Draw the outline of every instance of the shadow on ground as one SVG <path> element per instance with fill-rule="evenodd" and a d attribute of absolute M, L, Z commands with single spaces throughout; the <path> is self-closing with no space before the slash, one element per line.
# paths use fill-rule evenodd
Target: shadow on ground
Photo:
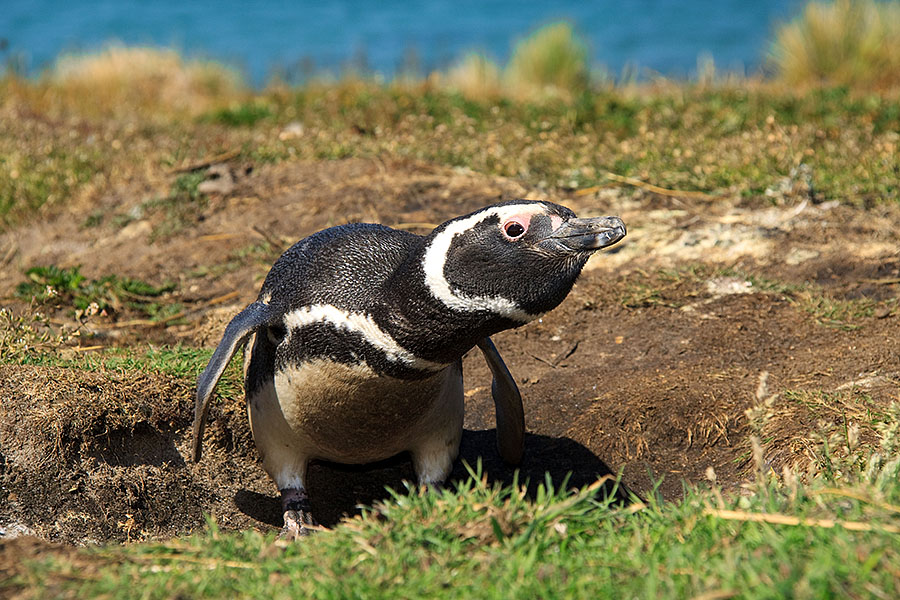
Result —
<path fill-rule="evenodd" d="M 562 487 L 579 488 L 589 485 L 606 476 L 615 477 L 613 471 L 586 447 L 568 438 L 529 434 L 525 437 L 525 453 L 522 464 L 517 467 L 504 464 L 496 449 L 496 430 L 464 431 L 459 455 L 446 485 L 467 480 L 471 477 L 469 467 L 474 471 L 479 462 L 489 484 L 511 485 L 517 479 L 520 485 L 527 484 L 528 494 L 533 500 L 539 486 L 549 480 L 555 489 Z M 404 490 L 407 483 L 416 480 L 408 454 L 404 454 L 370 465 L 344 465 L 335 463 L 319 462 L 311 464 L 308 479 L 313 513 L 322 526 L 333 527 L 344 517 L 359 513 L 359 506 L 368 506 L 391 496 L 386 489 Z M 241 488 L 234 496 L 235 505 L 244 514 L 261 523 L 277 527 L 283 524 L 278 494 L 267 495 Z M 626 494 L 610 480 L 599 493 L 604 495 L 615 494 L 622 500 L 627 500 Z"/>

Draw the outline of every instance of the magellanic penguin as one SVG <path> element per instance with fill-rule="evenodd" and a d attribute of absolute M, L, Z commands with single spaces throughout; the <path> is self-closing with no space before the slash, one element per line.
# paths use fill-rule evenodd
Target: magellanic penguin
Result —
<path fill-rule="evenodd" d="M 193 459 L 198 462 L 211 393 L 233 354 L 244 344 L 245 391 L 252 433 L 264 467 L 280 491 L 284 513 L 284 537 L 293 538 L 307 534 L 314 523 L 305 486 L 308 461 L 316 459 L 355 464 L 375 462 L 408 450 L 420 484 L 441 485 L 459 451 L 463 422 L 464 402 L 461 357 L 477 345 L 492 371 L 499 451 L 506 461 L 517 465 L 523 452 L 524 414 L 517 386 L 488 336 L 527 323 L 562 303 L 592 252 L 623 239 L 627 230 L 619 217 L 578 218 L 570 209 L 548 202 L 520 200 L 493 205 L 443 223 L 425 237 L 375 224 L 351 224 L 329 228 L 307 237 L 288 249 L 275 263 L 264 282 L 257 300 L 233 318 L 198 382 L 193 431 Z"/>

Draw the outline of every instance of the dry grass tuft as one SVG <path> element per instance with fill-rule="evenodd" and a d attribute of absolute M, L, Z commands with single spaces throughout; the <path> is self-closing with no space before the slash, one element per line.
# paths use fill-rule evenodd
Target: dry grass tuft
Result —
<path fill-rule="evenodd" d="M 118 112 L 119 107 L 153 109 L 165 108 L 197 115 L 220 104 L 223 98 L 233 97 L 244 90 L 241 78 L 236 72 L 220 64 L 209 61 L 185 60 L 174 50 L 146 47 L 128 47 L 113 45 L 98 53 L 66 55 L 60 58 L 48 74 L 49 91 L 73 98 L 88 99 L 101 112 Z"/>
<path fill-rule="evenodd" d="M 175 424 L 185 427 L 190 413 L 190 384 L 183 380 L 159 374 L 105 370 L 96 372 L 55 367 L 0 365 L 0 386 L 4 399 L 0 412 L 0 433 L 4 439 L 2 448 L 10 463 L 24 469 L 39 465 L 55 470 L 62 469 L 67 462 L 102 449 L 112 436 L 130 434 L 137 428 L 164 430 Z"/>
<path fill-rule="evenodd" d="M 56 327 L 52 326 L 49 318 L 44 314 L 36 310 L 33 304 L 29 315 L 14 314 L 9 308 L 0 308 L 0 360 L 7 361 L 23 361 L 43 352 L 60 350 L 70 340 L 77 336 L 77 332 L 73 332 L 66 326 Z"/>
<path fill-rule="evenodd" d="M 514 97 L 527 98 L 560 96 L 566 98 L 570 98 L 587 89 L 589 82 L 588 54 L 586 43 L 567 22 L 559 22 L 544 26 L 517 44 L 504 73 L 504 85 Z"/>
<path fill-rule="evenodd" d="M 766 441 L 765 455 L 777 473 L 785 466 L 803 471 L 811 464 L 817 466 L 822 444 L 828 445 L 828 451 L 836 456 L 860 446 L 873 447 L 878 437 L 877 429 L 886 417 L 886 407 L 879 405 L 870 395 L 858 390 L 849 390 L 837 392 L 804 391 L 787 391 L 779 396 L 770 409 L 761 430 L 762 436 Z M 835 433 L 840 434 L 842 441 L 838 443 L 831 439 Z"/>
<path fill-rule="evenodd" d="M 483 54 L 475 52 L 470 52 L 444 75 L 440 75 L 439 80 L 440 84 L 449 89 L 461 93 L 468 98 L 479 99 L 493 99 L 502 95 L 501 72 L 497 64 Z"/>
<path fill-rule="evenodd" d="M 429 78 L 439 86 L 462 94 L 468 98 L 476 100 L 493 100 L 500 97 L 506 97 L 530 101 L 560 98 L 570 100 L 588 89 L 590 84 L 587 45 L 568 22 L 557 22 L 541 27 L 516 44 L 509 62 L 503 69 L 482 53 L 472 52 L 466 55 L 446 73 L 435 73 Z"/>
<path fill-rule="evenodd" d="M 802 16 L 778 28 L 771 53 L 778 77 L 788 84 L 805 86 L 832 85 L 885 90 L 900 87 L 900 1 L 877 2 L 870 0 L 838 0 L 830 3 L 812 2 L 807 4 Z"/>

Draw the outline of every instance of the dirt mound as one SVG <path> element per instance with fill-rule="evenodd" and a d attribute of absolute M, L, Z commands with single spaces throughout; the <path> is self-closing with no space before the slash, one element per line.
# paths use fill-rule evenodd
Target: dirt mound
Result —
<path fill-rule="evenodd" d="M 190 390 L 184 381 L 140 373 L 88 372 L 72 369 L 7 366 L 0 368 L 0 388 L 4 401 L 0 409 L 0 432 L 2 436 L 4 525 L 8 528 L 15 524 L 51 539 L 82 542 L 135 538 L 145 535 L 171 535 L 188 530 L 202 520 L 201 506 L 215 504 L 216 493 L 191 476 L 176 446 L 190 416 Z"/>

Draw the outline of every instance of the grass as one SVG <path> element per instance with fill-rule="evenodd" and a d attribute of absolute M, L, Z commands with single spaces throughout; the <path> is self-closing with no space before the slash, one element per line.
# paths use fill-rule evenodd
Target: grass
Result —
<path fill-rule="evenodd" d="M 0 225 L 10 225 L 22 216 L 39 214 L 44 205 L 58 207 L 83 190 L 89 189 L 104 172 L 102 153 L 78 143 L 65 148 L 52 144 L 39 148 L 26 148 L 20 143 L 13 144 L 7 136 L 25 134 L 31 128 L 5 123 L 0 118 L 0 136 L 6 140 L 0 143 L 6 151 L 0 154 Z"/>
<path fill-rule="evenodd" d="M 110 348 L 101 353 L 84 355 L 83 359 L 63 363 L 62 366 L 81 368 L 88 370 L 105 369 L 119 371 L 148 371 L 188 379 L 195 379 L 206 365 L 212 354 L 213 350 L 176 346 L 174 347 L 151 347 L 144 349 Z M 230 365 L 225 390 L 240 391 L 240 368 L 237 360 L 234 365 Z M 237 393 L 230 393 L 227 397 L 236 397 Z"/>
<path fill-rule="evenodd" d="M 811 316 L 818 324 L 847 331 L 855 330 L 861 328 L 866 320 L 874 316 L 878 302 L 865 297 L 847 299 L 835 297 L 820 286 L 811 283 L 791 284 L 758 276 L 733 269 L 722 270 L 724 275 L 742 278 L 750 282 L 755 289 L 784 296 L 797 307 Z M 883 302 L 887 305 L 894 304 L 897 300 L 889 299 Z"/>
<path fill-rule="evenodd" d="M 451 91 L 458 92 L 467 98 L 481 101 L 500 98 L 503 94 L 501 83 L 501 69 L 496 63 L 483 54 L 471 51 L 445 73 L 439 76 L 441 85 Z"/>
<path fill-rule="evenodd" d="M 800 17 L 778 28 L 771 50 L 771 58 L 779 78 L 791 85 L 814 86 L 845 86 L 867 89 L 894 89 L 900 86 L 900 2 L 893 0 L 878 2 L 871 0 L 836 0 L 832 2 L 808 2 Z"/>
<path fill-rule="evenodd" d="M 148 368 L 168 374 L 183 376 L 199 374 L 211 354 L 207 351 L 205 358 L 199 354 L 205 351 L 184 348 L 166 349 L 151 348 L 143 352 L 127 349 L 107 348 L 98 353 L 78 354 L 65 353 L 67 343 L 72 339 L 72 332 L 54 328 L 46 316 L 37 311 L 27 316 L 15 314 L 4 307 L 0 312 L 0 364 L 33 365 L 83 369 L 93 371 L 108 367 L 113 369 L 136 368 Z"/>
<path fill-rule="evenodd" d="M 198 171 L 181 174 L 174 181 L 167 196 L 150 200 L 142 205 L 142 213 L 162 212 L 165 217 L 155 225 L 150 236 L 151 241 L 167 238 L 181 231 L 186 227 L 196 222 L 199 214 L 206 206 L 207 200 L 204 194 L 200 192 L 199 186 L 206 178 L 205 172 Z"/>
<path fill-rule="evenodd" d="M 16 314 L 4 306 L 0 311 L 0 362 L 9 363 L 19 363 L 26 360 L 30 357 L 54 352 L 71 339 L 73 333 L 67 328 L 54 328 L 45 314 L 36 310 L 30 311 L 29 315 Z"/>
<path fill-rule="evenodd" d="M 812 283 L 788 283 L 732 268 L 716 269 L 704 264 L 687 264 L 674 269 L 659 269 L 655 272 L 638 271 L 637 277 L 630 277 L 620 283 L 618 301 L 625 308 L 636 309 L 658 306 L 677 308 L 683 306 L 685 299 L 700 298 L 710 295 L 706 285 L 715 279 L 725 278 L 748 282 L 750 292 L 772 294 L 783 297 L 798 309 L 807 314 L 820 325 L 847 331 L 859 329 L 865 325 L 868 319 L 874 317 L 879 306 L 886 308 L 897 303 L 896 299 L 888 299 L 880 302 L 864 297 L 851 299 L 836 297 L 820 286 Z"/>
<path fill-rule="evenodd" d="M 71 306 L 78 314 L 120 311 L 124 308 L 129 308 L 151 318 L 160 317 L 177 312 L 181 308 L 171 304 L 162 305 L 158 299 L 175 288 L 175 284 L 171 283 L 155 286 L 140 280 L 110 274 L 97 279 L 87 279 L 80 272 L 80 267 L 62 268 L 55 265 L 32 267 L 25 272 L 27 280 L 19 284 L 16 289 L 17 297 L 27 301 L 35 301 L 40 304 L 56 306 L 65 305 Z"/>
<path fill-rule="evenodd" d="M 892 408 L 886 411 L 884 404 L 875 401 L 867 392 L 852 388 L 829 392 L 818 390 L 785 390 L 762 409 L 758 427 L 771 466 L 779 470 L 785 466 L 801 469 L 808 467 L 832 480 L 843 484 L 856 479 L 856 471 L 865 470 L 869 461 L 877 454 L 879 432 L 893 422 Z M 797 436 L 798 424 L 808 433 Z M 895 449 L 890 447 L 888 453 L 893 453 Z M 824 450 L 813 452 L 816 447 Z"/>
<path fill-rule="evenodd" d="M 503 67 L 483 53 L 471 51 L 466 54 L 445 72 L 433 72 L 428 79 L 440 89 L 461 94 L 467 98 L 478 101 L 516 98 L 521 100 L 542 101 L 552 98 L 571 100 L 587 91 L 590 84 L 587 44 L 575 31 L 570 23 L 562 21 L 548 24 L 536 29 L 515 44 L 509 62 Z"/>
<path fill-rule="evenodd" d="M 202 349 L 183 346 L 163 347 L 151 347 L 144 348 L 140 347 L 122 348 L 107 348 L 101 352 L 66 358 L 57 354 L 45 354 L 26 358 L 19 364 L 54 366 L 91 371 L 101 371 L 155 373 L 183 380 L 190 388 L 194 385 L 197 377 L 206 366 L 212 355 L 213 349 Z M 216 388 L 217 397 L 223 399 L 237 399 L 243 394 L 241 358 L 237 355 L 229 364 Z"/>
<path fill-rule="evenodd" d="M 260 121 L 272 116 L 271 110 L 264 104 L 256 102 L 250 102 L 235 105 L 230 107 L 219 109 L 210 113 L 205 117 L 210 121 L 233 127 L 251 127 Z"/>
<path fill-rule="evenodd" d="M 399 86 L 357 80 L 262 92 L 250 100 L 223 96 L 223 106 L 200 113 L 195 119 L 185 119 L 178 111 L 159 108 L 153 114 L 136 110 L 128 119 L 94 115 L 77 96 L 45 93 L 51 83 L 7 79 L 0 81 L 6 102 L 0 108 L 0 218 L 6 226 L 65 209 L 82 212 L 87 220 L 100 198 L 125 183 L 147 187 L 156 198 L 173 199 L 180 184 L 170 170 L 228 151 L 239 151 L 237 159 L 258 164 L 294 160 L 387 157 L 420 160 L 518 179 L 528 187 L 568 189 L 620 183 L 614 177 L 627 176 L 668 188 L 703 191 L 715 195 L 763 198 L 800 167 L 819 201 L 831 200 L 866 205 L 899 201 L 900 189 L 897 182 L 900 99 L 828 89 L 800 96 L 774 87 L 662 86 L 636 93 L 623 88 L 583 93 L 570 99 L 518 100 L 503 98 L 477 100 L 427 83 Z M 303 124 L 300 134 L 278 135 L 296 122 Z M 792 202 L 799 199 L 783 193 L 767 201 Z M 191 203 L 173 200 L 173 206 L 189 207 Z"/>
<path fill-rule="evenodd" d="M 850 90 L 851 82 L 803 93 L 766 82 L 671 84 L 593 88 L 584 78 L 583 45 L 572 32 L 558 29 L 553 37 L 543 29 L 521 44 L 506 72 L 477 54 L 443 78 L 384 85 L 359 79 L 250 93 L 214 67 L 209 76 L 173 54 L 121 49 L 72 61 L 37 82 L 7 74 L 0 82 L 0 217 L 4 228 L 70 210 L 87 227 L 118 227 L 134 216 L 127 212 L 107 219 L 96 207 L 110 192 L 134 186 L 149 198 L 139 210 L 165 212 L 158 239 L 191 224 L 205 205 L 198 173 L 176 174 L 176 168 L 236 149 L 238 160 L 254 163 L 356 157 L 422 160 L 517 179 L 529 187 L 566 190 L 618 183 L 617 176 L 628 176 L 665 187 L 781 203 L 801 201 L 790 193 L 765 194 L 801 172 L 815 201 L 831 200 L 867 206 L 900 201 L 897 183 L 900 101 L 895 94 Z M 588 490 L 572 493 L 546 486 L 533 498 L 514 488 L 493 488 L 479 477 L 439 494 L 403 493 L 328 532 L 287 548 L 259 533 L 210 530 L 191 537 L 147 544 L 49 551 L 15 564 L 0 582 L 0 595 L 106 597 L 520 597 L 895 597 L 899 595 L 900 413 L 874 404 L 864 392 L 789 390 L 758 409 L 757 452 L 749 451 L 756 481 L 740 490 L 691 489 L 682 502 L 611 505 Z M 37 299 L 28 317 L 0 309 L 0 363 L 95 371 L 160 373 L 189 389 L 211 354 L 207 349 L 142 346 L 83 354 L 72 348 L 81 331 L 60 327 L 38 311 Z M 45 267 L 30 274 L 22 295 L 73 307 L 143 303 L 148 312 L 166 290 L 117 277 L 88 280 L 77 270 Z M 864 324 L 872 313 L 872 303 L 829 298 L 821 289 L 732 274 L 749 279 L 758 290 L 785 296 L 819 322 L 847 329 Z M 622 292 L 625 306 L 675 305 L 679 299 L 704 294 L 702 283 L 714 274 L 694 268 L 662 272 Z M 786 447 L 778 423 L 800 421 L 811 431 L 792 454 L 808 465 L 764 455 L 766 448 Z M 540 91 L 556 86 L 567 93 L 512 94 L 511 73 L 515 62 Z M 240 370 L 235 360 L 218 386 L 219 395 L 234 399 L 240 394 Z M 234 252 L 233 261 L 271 261 L 271 247 L 254 243 Z M 532 43 L 545 47 L 526 61 Z M 547 74 L 566 72 L 559 82 Z"/>
<path fill-rule="evenodd" d="M 816 319 L 817 322 L 825 326 L 838 328 L 847 331 L 860 328 L 862 320 L 873 316 L 876 305 L 874 301 L 865 298 L 848 300 L 832 298 L 826 295 L 805 290 L 794 297 L 795 302 Z"/>
<path fill-rule="evenodd" d="M 126 211 L 112 214 L 109 222 L 113 227 L 122 228 L 136 220 L 152 215 L 161 214 L 162 218 L 156 219 L 149 237 L 151 243 L 172 237 L 198 221 L 203 210 L 207 207 L 208 199 L 200 190 L 200 184 L 208 178 L 205 170 L 198 170 L 177 175 L 172 182 L 166 194 L 152 197 Z M 93 213 L 86 218 L 83 227 L 95 227 L 103 223 L 106 214 L 100 213 Z"/>
<path fill-rule="evenodd" d="M 244 89 L 240 76 L 234 71 L 212 61 L 186 60 L 175 50 L 150 47 L 111 45 L 101 52 L 86 54 L 72 54 L 61 56 L 45 77 L 47 82 L 46 93 L 58 94 L 81 100 L 83 110 L 100 114 L 118 114 L 136 109 L 151 112 L 174 109 L 185 114 L 197 114 L 219 103 L 221 98 L 240 94 Z"/>
<path fill-rule="evenodd" d="M 517 43 L 503 76 L 505 86 L 514 97 L 527 97 L 556 96 L 573 97 L 588 90 L 589 74 L 587 44 L 576 34 L 569 23 L 560 22 L 543 26 L 521 41 Z"/>
<path fill-rule="evenodd" d="M 79 337 L 77 333 L 65 328 L 55 328 L 43 313 L 36 312 L 28 316 L 17 316 L 5 308 L 0 310 L 0 364 L 31 365 L 62 368 L 93 372 L 97 371 L 155 373 L 183 380 L 188 387 L 193 386 L 197 377 L 211 358 L 213 349 L 203 349 L 181 346 L 104 348 L 97 352 L 77 353 L 71 351 L 68 344 Z M 219 397 L 231 399 L 239 397 L 242 392 L 241 358 L 236 357 L 229 365 L 217 387 Z"/>
<path fill-rule="evenodd" d="M 637 502 L 622 506 L 597 497 L 589 487 L 572 494 L 543 484 L 532 499 L 517 487 L 492 487 L 476 473 L 456 489 L 435 493 L 415 491 L 400 493 L 331 531 L 286 547 L 257 532 L 222 533 L 211 523 L 208 532 L 167 542 L 44 553 L 19 566 L 3 586 L 25 598 L 69 594 L 81 597 L 120 596 L 150 598 L 189 597 L 293 598 L 385 597 L 504 598 L 688 597 L 751 598 L 893 597 L 900 593 L 900 547 L 897 542 L 900 489 L 896 479 L 884 476 L 900 459 L 890 458 L 871 471 L 850 466 L 854 477 L 838 489 L 826 473 L 804 483 L 794 474 L 780 480 L 770 477 L 732 496 L 717 488 L 690 490 L 682 503 Z M 885 426 L 882 443 L 894 433 Z"/>

